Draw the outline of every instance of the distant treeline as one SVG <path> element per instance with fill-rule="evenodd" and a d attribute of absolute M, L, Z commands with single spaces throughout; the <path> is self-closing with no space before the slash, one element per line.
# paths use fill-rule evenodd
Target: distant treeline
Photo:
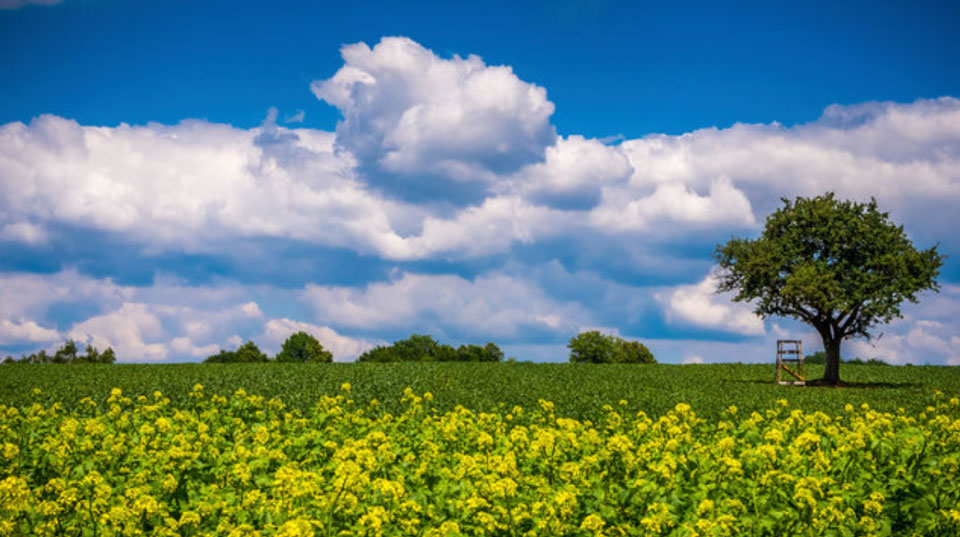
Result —
<path fill-rule="evenodd" d="M 80 354 L 78 344 L 73 339 L 67 339 L 64 344 L 51 355 L 47 354 L 44 350 L 28 355 L 22 355 L 18 360 L 11 356 L 6 357 L 3 363 L 56 364 L 86 364 L 90 363 L 105 364 L 115 363 L 116 359 L 114 350 L 109 347 L 101 352 L 91 345 L 85 346 L 84 352 Z"/>
<path fill-rule="evenodd" d="M 495 343 L 489 342 L 484 345 L 466 344 L 455 347 L 437 342 L 431 335 L 413 334 L 406 339 L 396 341 L 390 345 L 381 345 L 368 350 L 358 357 L 357 362 L 503 362 L 505 354 Z M 204 363 L 253 363 L 276 362 L 326 363 L 333 362 L 333 356 L 313 335 L 300 331 L 289 336 L 277 354 L 272 358 L 265 353 L 252 341 L 247 341 L 234 350 L 221 350 L 216 354 L 206 357 Z M 569 361 L 573 363 L 623 363 L 652 364 L 657 362 L 647 347 L 637 341 L 628 341 L 616 336 L 603 334 L 598 331 L 587 331 L 571 338 L 567 346 L 570 350 Z M 113 348 L 108 348 L 101 353 L 91 346 L 87 346 L 84 353 L 80 354 L 77 344 L 69 339 L 52 356 L 43 351 L 16 359 L 7 356 L 6 363 L 113 363 L 117 360 Z M 516 362 L 511 357 L 508 362 Z"/>
<path fill-rule="evenodd" d="M 504 354 L 495 343 L 488 343 L 484 346 L 474 345 L 462 345 L 458 348 L 437 342 L 434 338 L 428 335 L 413 334 L 409 338 L 397 341 L 388 346 L 378 346 L 361 354 L 357 361 L 366 362 L 472 361 L 481 362 L 499 362 L 503 360 Z M 272 359 L 260 350 L 254 342 L 248 341 L 233 351 L 224 350 L 205 359 L 206 363 L 247 363 L 275 361 L 280 362 L 307 362 L 320 363 L 333 361 L 333 355 L 328 351 L 312 336 L 303 331 L 290 336 L 284 343 L 279 353 Z"/>

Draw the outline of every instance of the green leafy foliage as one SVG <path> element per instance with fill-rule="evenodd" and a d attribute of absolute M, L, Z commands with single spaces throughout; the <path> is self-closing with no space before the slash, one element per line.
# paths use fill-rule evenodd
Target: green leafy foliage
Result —
<path fill-rule="evenodd" d="M 289 336 L 282 345 L 281 351 L 277 354 L 276 359 L 279 362 L 288 362 L 321 363 L 333 361 L 333 355 L 329 351 L 325 350 L 321 343 L 311 335 L 302 331 L 300 331 Z"/>
<path fill-rule="evenodd" d="M 890 221 L 888 214 L 879 210 L 874 199 L 865 204 L 835 199 L 832 193 L 813 198 L 783 199 L 784 206 L 768 216 L 762 235 L 756 239 L 735 238 L 717 247 L 714 255 L 719 267 L 719 292 L 736 291 L 735 301 L 751 301 L 757 314 L 764 317 L 772 315 L 794 317 L 810 324 L 821 336 L 827 356 L 824 381 L 831 383 L 839 382 L 840 345 L 845 338 L 870 336 L 875 327 L 901 316 L 900 306 L 903 301 L 917 302 L 920 291 L 939 289 L 936 280 L 944 258 L 935 247 L 917 251 L 903 229 Z"/>
<path fill-rule="evenodd" d="M 378 399 L 383 407 L 396 412 L 399 399 L 392 395 L 409 386 L 419 392 L 431 391 L 439 408 L 452 411 L 458 404 L 481 411 L 495 411 L 500 405 L 534 407 L 540 398 L 554 401 L 558 415 L 596 421 L 600 407 L 610 401 L 628 400 L 627 412 L 642 411 L 657 417 L 683 401 L 695 406 L 703 417 L 717 417 L 731 404 L 746 412 L 761 411 L 786 396 L 794 406 L 812 412 L 841 413 L 848 402 L 866 402 L 879 411 L 895 412 L 901 407 L 912 413 L 923 412 L 925 395 L 939 389 L 948 394 L 960 394 L 960 367 L 924 366 L 898 367 L 850 367 L 846 373 L 850 385 L 842 390 L 784 387 L 772 383 L 774 364 L 724 364 L 635 366 L 630 364 L 610 364 L 599 368 L 591 364 L 439 362 L 411 363 L 334 363 L 322 368 L 309 364 L 271 362 L 247 364 L 118 364 L 108 368 L 13 364 L 0 366 L 0 403 L 21 405 L 61 402 L 69 408 L 87 396 L 104 400 L 114 386 L 133 396 L 149 396 L 159 389 L 179 405 L 187 402 L 185 395 L 195 383 L 202 383 L 209 394 L 231 395 L 238 387 L 269 397 L 282 397 L 287 404 L 304 412 L 313 407 L 320 396 L 337 393 L 342 383 L 351 383 L 356 400 Z M 822 374 L 823 366 L 808 365 L 809 375 Z"/>
<path fill-rule="evenodd" d="M 621 363 L 652 364 L 657 362 L 647 347 L 641 343 L 634 341 L 628 341 L 613 335 L 605 335 L 598 331 L 585 331 L 572 338 L 567 345 L 570 350 L 569 362 L 574 363 Z"/>
<path fill-rule="evenodd" d="M 505 356 L 503 352 L 495 343 L 489 342 L 484 346 L 474 345 L 461 345 L 457 350 L 455 360 L 463 362 L 501 362 Z"/>
<path fill-rule="evenodd" d="M 259 349 L 256 344 L 251 341 L 247 341 L 236 350 L 234 351 L 221 350 L 218 354 L 212 355 L 205 359 L 205 363 L 257 363 L 266 362 L 269 360 L 268 356 Z"/>
<path fill-rule="evenodd" d="M 656 361 L 651 351 L 644 345 L 637 341 L 629 341 L 620 339 L 618 347 L 618 352 L 615 359 L 615 363 L 655 364 Z"/>
<path fill-rule="evenodd" d="M 378 346 L 365 352 L 358 357 L 358 362 L 449 362 L 453 361 L 474 362 L 499 362 L 503 360 L 504 354 L 496 344 L 490 342 L 483 346 L 469 344 L 463 345 L 456 349 L 449 345 L 439 343 L 430 335 L 413 334 L 409 338 L 397 341 L 389 346 Z"/>

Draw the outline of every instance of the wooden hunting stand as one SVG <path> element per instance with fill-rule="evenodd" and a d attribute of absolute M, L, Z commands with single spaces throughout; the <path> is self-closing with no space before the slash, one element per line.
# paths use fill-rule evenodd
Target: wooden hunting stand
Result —
<path fill-rule="evenodd" d="M 777 340 L 776 372 L 775 379 L 778 384 L 785 385 L 797 385 L 804 386 L 806 382 L 803 370 L 803 361 L 802 342 L 799 340 Z M 781 371 L 785 371 L 797 379 L 793 381 L 786 380 L 782 380 Z M 790 363 L 795 363 L 796 371 L 792 370 L 787 364 Z"/>

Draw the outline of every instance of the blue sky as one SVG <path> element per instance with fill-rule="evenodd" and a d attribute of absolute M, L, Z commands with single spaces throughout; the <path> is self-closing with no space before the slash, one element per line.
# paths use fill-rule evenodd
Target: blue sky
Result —
<path fill-rule="evenodd" d="M 580 330 L 595 328 L 642 340 L 664 361 L 767 361 L 776 337 L 802 337 L 809 349 L 820 345 L 808 328 L 786 319 L 756 319 L 746 306 L 712 293 L 710 251 L 731 235 L 755 235 L 781 196 L 814 195 L 831 190 L 854 200 L 875 197 L 923 248 L 938 243 L 948 257 L 938 295 L 926 295 L 872 342 L 851 341 L 846 354 L 917 363 L 960 363 L 960 242 L 949 232 L 960 197 L 960 41 L 954 29 L 960 10 L 955 2 L 658 3 L 626 2 L 397 3 L 215 2 L 68 0 L 59 3 L 0 0 L 0 192 L 0 354 L 54 347 L 66 337 L 117 350 L 122 361 L 184 361 L 251 339 L 272 352 L 292 330 L 308 330 L 345 361 L 372 345 L 424 331 L 451 343 L 495 341 L 519 359 L 564 361 L 566 340 Z"/>

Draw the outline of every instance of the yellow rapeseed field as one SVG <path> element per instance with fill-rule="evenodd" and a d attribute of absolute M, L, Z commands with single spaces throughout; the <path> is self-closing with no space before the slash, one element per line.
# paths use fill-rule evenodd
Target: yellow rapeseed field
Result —
<path fill-rule="evenodd" d="M 687 403 L 656 419 L 624 412 L 625 401 L 603 407 L 604 418 L 596 423 L 556 417 L 552 402 L 542 400 L 537 408 L 504 407 L 497 413 L 478 413 L 462 407 L 444 413 L 431 406 L 432 395 L 405 390 L 403 413 L 386 413 L 377 401 L 352 401 L 350 384 L 343 384 L 340 395 L 323 397 L 311 412 L 292 411 L 281 401 L 237 391 L 232 397 L 205 396 L 202 385 L 195 386 L 186 405 L 175 406 L 161 393 L 129 399 L 117 388 L 105 402 L 86 399 L 76 408 L 40 404 L 0 407 L 0 535 L 101 536 L 125 535 L 322 536 L 601 536 L 666 535 L 689 536 L 752 535 L 960 535 L 960 402 L 936 393 L 924 413 L 879 413 L 862 404 L 836 416 L 792 409 L 785 399 L 763 413 L 742 413 L 731 406 L 719 420 L 702 420 Z"/>

